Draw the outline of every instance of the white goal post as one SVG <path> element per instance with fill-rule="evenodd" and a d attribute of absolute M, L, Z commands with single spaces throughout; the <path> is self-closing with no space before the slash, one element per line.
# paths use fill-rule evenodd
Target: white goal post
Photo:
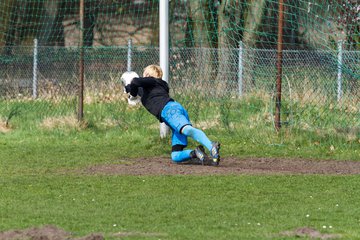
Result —
<path fill-rule="evenodd" d="M 169 0 L 160 0 L 159 5 L 159 26 L 160 32 L 159 36 L 160 62 L 160 67 L 162 68 L 163 72 L 163 81 L 164 79 L 167 83 L 168 82 L 169 76 Z M 168 126 L 164 123 L 160 123 L 160 136 L 161 138 L 165 138 L 168 134 L 170 130 Z"/>

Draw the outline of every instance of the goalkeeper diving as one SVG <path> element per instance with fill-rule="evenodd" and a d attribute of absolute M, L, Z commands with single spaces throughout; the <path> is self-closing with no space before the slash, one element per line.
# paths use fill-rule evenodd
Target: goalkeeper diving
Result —
<path fill-rule="evenodd" d="M 220 143 L 211 141 L 203 131 L 192 126 L 186 109 L 179 103 L 169 96 L 169 87 L 166 81 L 162 80 L 163 74 L 162 69 L 157 65 L 149 65 L 144 70 L 143 77 L 134 77 L 130 82 L 122 79 L 126 91 L 129 95 L 129 99 L 136 99 L 137 95 L 141 97 L 141 102 L 144 107 L 161 122 L 163 122 L 170 127 L 172 134 L 171 142 L 172 144 L 172 149 L 171 160 L 178 163 L 187 161 L 191 159 L 198 159 L 204 165 L 211 165 L 215 166 L 219 165 L 220 159 Z M 194 149 L 185 149 L 188 144 L 188 137 L 190 137 L 201 144 Z M 209 154 L 206 154 L 205 148 L 208 150 Z"/>

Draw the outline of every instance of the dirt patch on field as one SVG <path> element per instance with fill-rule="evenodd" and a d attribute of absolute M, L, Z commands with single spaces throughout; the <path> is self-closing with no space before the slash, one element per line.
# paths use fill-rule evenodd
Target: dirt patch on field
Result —
<path fill-rule="evenodd" d="M 0 232 L 0 240 L 102 240 L 105 238 L 100 234 L 91 234 L 87 236 L 78 238 L 73 237 L 71 234 L 61 229 L 50 225 L 37 228 L 30 228 L 22 230 L 11 230 L 3 232 Z"/>
<path fill-rule="evenodd" d="M 61 229 L 51 225 L 46 225 L 48 226 L 30 228 L 21 230 L 12 230 L 0 232 L 0 240 L 103 240 L 106 238 L 100 233 L 93 233 L 83 237 L 73 237 L 73 235 Z M 279 234 L 282 237 L 311 238 L 318 239 L 332 239 L 341 238 L 341 234 L 323 234 L 315 229 L 307 227 L 303 227 L 290 231 L 285 231 Z M 117 232 L 119 233 L 110 234 L 109 236 L 117 238 L 139 237 L 144 238 L 154 238 L 167 237 L 167 234 L 161 233 L 137 232 Z"/>
<path fill-rule="evenodd" d="M 292 231 L 286 231 L 282 233 L 281 232 L 281 236 L 289 237 L 304 238 L 326 239 L 332 239 L 341 238 L 341 235 L 339 234 L 323 234 L 318 231 L 315 229 L 307 227 L 301 227 L 303 228 L 299 228 Z"/>
<path fill-rule="evenodd" d="M 360 174 L 360 162 L 356 161 L 315 160 L 293 159 L 269 158 L 248 158 L 244 159 L 234 158 L 223 158 L 218 167 L 208 166 L 203 166 L 197 163 L 192 162 L 187 162 L 178 164 L 174 163 L 168 158 L 142 158 L 138 159 L 131 159 L 119 160 L 118 163 L 97 165 L 81 170 L 84 174 L 131 175 L 218 175 L 257 174 L 316 174 L 339 175 L 343 175 Z"/>
<path fill-rule="evenodd" d="M 49 225 L 41 227 L 37 227 L 20 230 L 12 230 L 0 232 L 0 240 L 103 240 L 106 238 L 100 233 L 92 233 L 86 236 L 82 237 L 75 237 L 71 234 L 55 226 Z M 153 237 L 151 238 L 165 237 L 168 235 L 163 233 L 141 232 L 119 232 L 108 235 L 115 238 L 136 237 L 140 237 L 144 238 Z"/>

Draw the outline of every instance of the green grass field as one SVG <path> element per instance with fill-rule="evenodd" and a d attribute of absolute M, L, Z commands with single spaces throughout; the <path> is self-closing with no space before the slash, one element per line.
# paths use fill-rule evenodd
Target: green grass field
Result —
<path fill-rule="evenodd" d="M 73 233 L 77 236 L 83 236 L 93 232 L 104 233 L 106 237 L 111 238 L 111 234 L 120 232 L 139 233 L 151 233 L 156 236 L 143 237 L 134 235 L 130 239 L 296 239 L 296 237 L 286 237 L 281 235 L 282 232 L 307 226 L 318 230 L 324 234 L 341 234 L 344 239 L 360 239 L 359 227 L 360 223 L 358 203 L 360 195 L 359 176 L 340 177 L 328 176 L 214 176 L 193 177 L 171 176 L 142 177 L 130 176 L 77 176 L 70 174 L 42 174 L 1 178 L 1 226 L 1 230 L 24 228 L 49 224 L 55 225 Z"/>
<path fill-rule="evenodd" d="M 292 175 L 265 175 L 183 176 L 177 175 L 161 176 L 89 175 L 80 170 L 98 164 L 121 164 L 119 160 L 132 158 L 161 156 L 169 158 L 170 150 L 169 139 L 159 139 L 158 123 L 143 110 L 129 109 L 120 104 L 98 104 L 86 106 L 87 126 L 80 126 L 64 116 L 72 116 L 72 107 L 57 105 L 61 112 L 43 112 L 37 115 L 20 104 L 20 113 L 10 118 L 10 131 L 0 133 L 0 231 L 41 226 L 52 224 L 78 237 L 93 233 L 103 233 L 107 239 L 118 239 L 112 234 L 125 233 L 121 239 L 299 239 L 282 233 L 303 227 L 314 228 L 322 234 L 340 234 L 343 239 L 360 239 L 360 210 L 358 206 L 360 199 L 360 176 Z M 211 125 L 211 119 L 203 126 L 210 138 L 222 141 L 222 157 L 279 157 L 313 159 L 359 160 L 360 151 L 358 135 L 349 137 L 349 133 L 342 134 L 310 129 L 285 129 L 277 135 L 266 122 L 261 126 L 257 117 L 264 115 L 260 103 L 250 101 L 247 110 L 237 117 L 235 112 L 219 114 L 217 125 Z M 15 105 L 2 106 L 4 120 Z M 197 125 L 204 124 L 205 116 L 200 114 L 194 118 Z M 38 109 L 52 108 L 36 102 Z M 192 117 L 196 111 L 196 106 L 188 111 Z M 244 127 L 250 121 L 254 124 L 254 128 Z M 234 125 L 235 118 L 239 120 L 238 125 Z M 195 146 L 195 142 L 190 142 L 190 146 Z M 232 106 L 236 103 L 224 103 Z"/>

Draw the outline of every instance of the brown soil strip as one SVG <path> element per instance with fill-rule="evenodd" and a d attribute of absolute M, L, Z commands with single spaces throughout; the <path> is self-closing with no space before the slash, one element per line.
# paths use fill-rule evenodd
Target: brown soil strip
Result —
<path fill-rule="evenodd" d="M 144 158 L 119 160 L 118 163 L 98 165 L 92 166 L 86 169 L 80 171 L 85 174 L 127 175 L 227 175 L 250 174 L 313 174 L 336 175 L 347 175 L 360 174 L 360 161 L 313 160 L 299 159 L 265 158 L 250 158 L 242 159 L 229 157 L 222 160 L 219 166 L 215 167 L 211 166 L 204 166 L 193 163 L 186 163 L 178 164 L 174 163 L 168 158 Z"/>
<path fill-rule="evenodd" d="M 11 230 L 3 232 L 0 232 L 0 240 L 56 240 L 104 240 L 104 237 L 100 234 L 91 234 L 87 236 L 79 238 L 75 238 L 69 233 L 59 228 L 49 225 L 45 225 L 47 226 L 30 228 L 22 230 Z"/>
<path fill-rule="evenodd" d="M 303 227 L 304 228 L 299 228 L 295 230 L 291 231 L 286 231 L 280 234 L 282 236 L 291 237 L 302 238 L 306 238 L 325 239 L 332 239 L 341 238 L 341 235 L 339 234 L 323 234 L 313 228 Z"/>

